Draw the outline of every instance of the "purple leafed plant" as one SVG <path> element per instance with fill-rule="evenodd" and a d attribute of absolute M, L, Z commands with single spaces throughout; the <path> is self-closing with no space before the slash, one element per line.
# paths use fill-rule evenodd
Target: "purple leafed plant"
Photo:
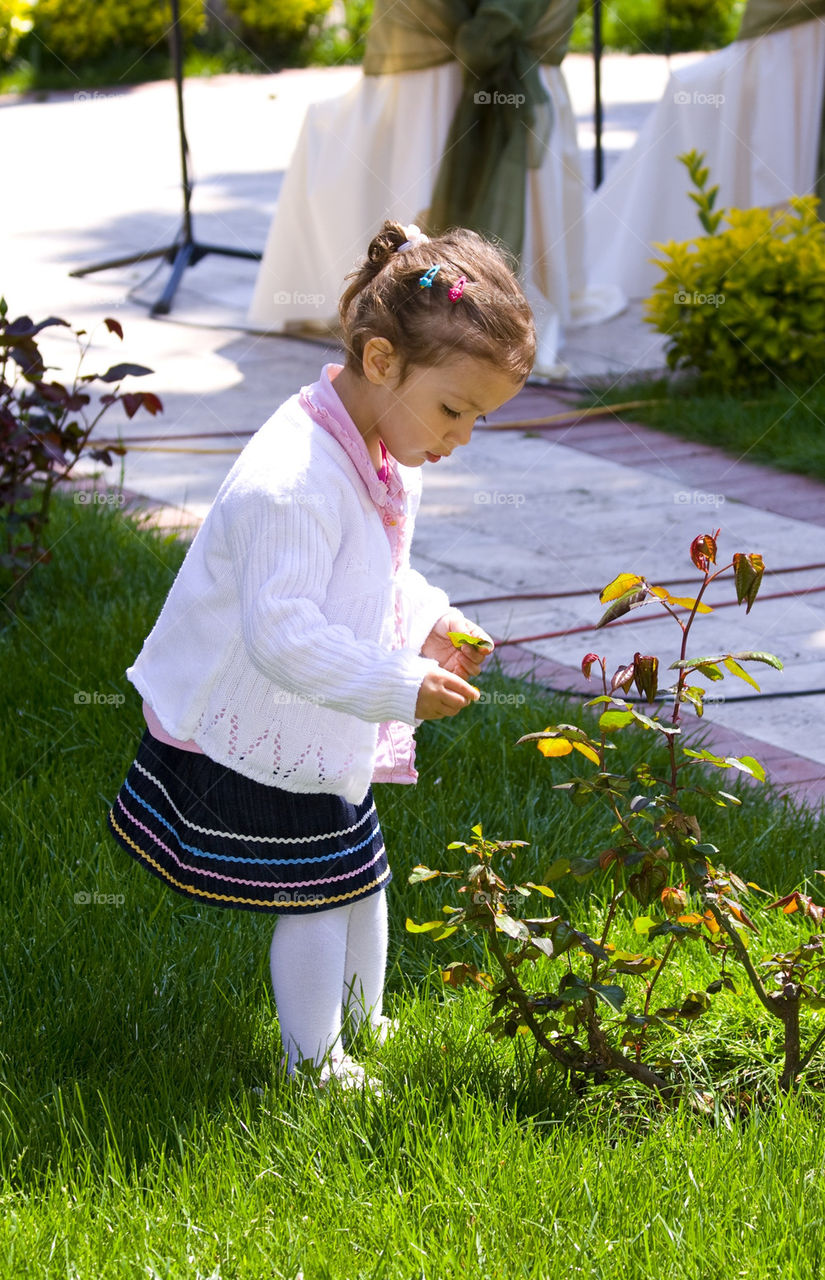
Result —
<path fill-rule="evenodd" d="M 6 300 L 0 297 L 0 582 L 5 590 L 5 603 L 10 606 L 18 599 L 24 580 L 35 563 L 51 558 L 44 539 L 53 487 L 69 476 L 81 455 L 111 466 L 114 455 L 126 452 L 122 445 L 94 448 L 90 437 L 101 418 L 114 404 L 121 403 L 129 419 L 142 409 L 154 416 L 163 410 L 160 399 L 151 392 L 123 392 L 119 387 L 125 378 L 149 375 L 153 371 L 138 364 L 118 363 L 101 373 L 80 372 L 92 341 L 83 329 L 75 330 L 64 320 L 53 316 L 37 323 L 25 315 L 9 321 Z M 80 353 L 72 380 L 64 382 L 48 376 L 58 371 L 46 365 L 36 340 L 42 331 L 55 325 L 71 329 Z M 109 333 L 123 341 L 123 330 L 118 320 L 107 318 L 102 322 Z M 102 392 L 92 390 L 95 382 L 112 389 Z"/>

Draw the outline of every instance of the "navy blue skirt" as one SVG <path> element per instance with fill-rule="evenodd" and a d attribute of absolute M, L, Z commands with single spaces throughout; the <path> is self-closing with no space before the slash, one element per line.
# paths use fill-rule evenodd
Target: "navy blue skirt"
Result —
<path fill-rule="evenodd" d="M 189 898 L 227 908 L 289 914 L 310 913 L 345 905 L 382 890 L 392 879 L 371 790 L 359 806 L 332 794 L 300 794 L 259 783 L 209 759 L 206 755 L 177 748 L 155 739 L 147 728 L 125 780 L 108 815 L 109 828 L 118 843 L 150 872 Z"/>

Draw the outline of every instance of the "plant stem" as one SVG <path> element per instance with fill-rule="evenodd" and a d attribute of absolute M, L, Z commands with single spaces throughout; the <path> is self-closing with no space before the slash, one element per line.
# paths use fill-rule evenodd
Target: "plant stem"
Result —
<path fill-rule="evenodd" d="M 490 947 L 504 972 L 509 987 L 525 1022 L 539 1044 L 568 1072 L 572 1071 L 573 1064 L 561 1048 L 547 1037 L 530 1009 L 527 996 L 519 981 L 494 929 L 488 936 Z"/>
<path fill-rule="evenodd" d="M 643 1016 L 647 1017 L 649 1011 L 650 1003 L 653 991 L 661 973 L 673 949 L 676 940 L 675 935 L 672 935 L 668 943 L 658 968 L 656 972 L 648 986 L 643 1012 Z"/>
<path fill-rule="evenodd" d="M 799 1015 L 799 998 L 798 996 L 778 1001 L 785 1032 L 784 1042 L 785 1060 L 782 1074 L 779 1083 L 780 1089 L 784 1092 L 788 1092 L 793 1088 L 800 1069 L 800 1038 Z"/>
<path fill-rule="evenodd" d="M 748 951 L 739 934 L 716 904 L 711 902 L 708 907 L 720 927 L 730 938 L 736 953 L 747 974 L 755 993 L 765 1008 L 773 1015 L 782 1018 L 775 1005 L 766 992 L 761 980 L 754 967 Z"/>
<path fill-rule="evenodd" d="M 825 1041 L 825 1028 L 823 1028 L 814 1040 L 800 1063 L 798 1069 L 798 1073 L 802 1072 L 807 1068 L 821 1044 Z"/>
<path fill-rule="evenodd" d="M 641 1062 L 635 1062 L 616 1049 L 610 1046 L 601 1027 L 595 1009 L 593 997 L 583 1003 L 588 1037 L 588 1044 L 592 1052 L 607 1068 L 621 1071 L 634 1080 L 659 1093 L 664 1101 L 671 1102 L 679 1091 L 677 1086 L 670 1084 L 655 1072 Z"/>

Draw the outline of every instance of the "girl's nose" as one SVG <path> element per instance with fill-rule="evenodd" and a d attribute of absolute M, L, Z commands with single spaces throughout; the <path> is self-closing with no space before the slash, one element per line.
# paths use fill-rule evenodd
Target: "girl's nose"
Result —
<path fill-rule="evenodd" d="M 461 445 L 466 445 L 470 441 L 474 425 L 475 425 L 471 420 L 465 424 L 461 424 L 454 427 L 451 431 L 448 439 L 452 446 Z"/>

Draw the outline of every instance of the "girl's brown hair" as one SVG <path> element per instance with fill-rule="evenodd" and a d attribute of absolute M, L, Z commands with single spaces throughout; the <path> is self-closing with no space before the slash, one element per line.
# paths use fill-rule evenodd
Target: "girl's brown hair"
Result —
<path fill-rule="evenodd" d="M 346 279 L 351 280 L 340 301 L 339 310 L 347 367 L 360 375 L 364 348 L 370 337 L 386 337 L 400 357 L 402 381 L 411 366 L 435 366 L 461 354 L 487 361 L 523 383 L 535 359 L 535 331 L 531 310 L 502 251 L 475 232 L 459 228 L 398 253 L 408 236 L 399 223 L 387 220 L 370 244 L 365 261 Z M 461 275 L 467 279 L 460 297 L 454 302 L 447 296 L 450 288 L 458 285 Z M 438 265 L 431 287 L 421 287 L 421 277 Z"/>

